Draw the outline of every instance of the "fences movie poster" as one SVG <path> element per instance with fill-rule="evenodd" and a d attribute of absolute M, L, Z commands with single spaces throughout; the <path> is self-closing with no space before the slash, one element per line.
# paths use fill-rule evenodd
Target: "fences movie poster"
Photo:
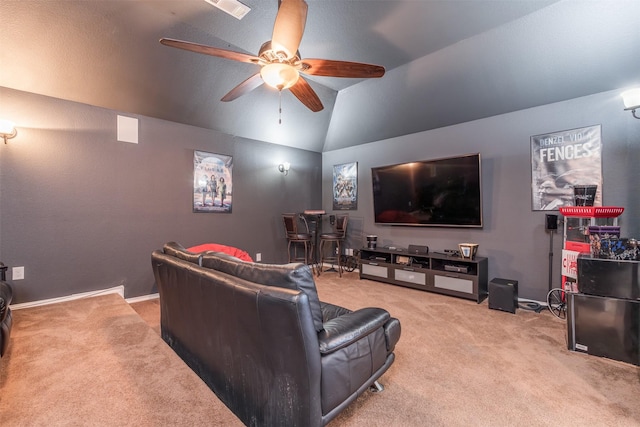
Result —
<path fill-rule="evenodd" d="M 533 136 L 531 138 L 532 188 L 532 206 L 534 211 L 545 210 L 557 210 L 563 206 L 575 206 L 573 185 L 597 185 L 597 192 L 593 206 L 602 206 L 601 146 L 601 129 L 600 124 L 582 128 Z"/>

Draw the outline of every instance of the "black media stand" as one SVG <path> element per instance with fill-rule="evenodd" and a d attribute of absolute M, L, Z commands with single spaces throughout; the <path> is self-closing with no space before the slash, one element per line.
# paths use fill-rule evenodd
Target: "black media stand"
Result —
<path fill-rule="evenodd" d="M 474 300 L 478 303 L 482 302 L 488 295 L 488 262 L 487 258 L 477 256 L 472 260 L 435 253 L 421 255 L 410 253 L 405 249 L 372 249 L 362 248 L 360 252 L 360 279 L 367 279 L 439 293 Z"/>

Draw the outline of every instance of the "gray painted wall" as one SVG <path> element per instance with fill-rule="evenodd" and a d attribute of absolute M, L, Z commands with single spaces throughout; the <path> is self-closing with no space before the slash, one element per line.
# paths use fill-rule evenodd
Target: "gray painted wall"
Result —
<path fill-rule="evenodd" d="M 623 236 L 640 238 L 640 199 L 636 189 L 640 174 L 640 123 L 624 110 L 619 90 L 581 98 L 434 130 L 323 153 L 323 206 L 328 212 L 332 209 L 331 188 L 333 165 L 357 161 L 359 172 L 359 191 L 358 210 L 349 212 L 356 219 L 360 229 L 353 238 L 352 247 L 362 247 L 362 234 L 378 234 L 378 244 L 405 247 L 411 244 L 427 244 L 433 252 L 456 248 L 459 242 L 479 242 L 479 255 L 489 257 L 489 279 L 497 277 L 519 280 L 519 297 L 544 301 L 549 287 L 549 259 L 550 237 L 544 226 L 545 214 L 558 212 L 531 211 L 530 136 L 599 124 L 602 128 L 603 156 L 603 204 L 622 206 L 626 209 L 619 219 Z M 374 225 L 370 167 L 480 152 L 482 157 L 484 227 L 480 229 L 385 226 Z M 562 229 L 553 236 L 553 287 L 560 286 L 560 273 Z"/>
<path fill-rule="evenodd" d="M 172 239 L 188 246 L 209 242 L 220 243 L 240 247 L 253 255 L 261 251 L 264 262 L 281 263 L 286 261 L 286 245 L 280 213 L 321 207 L 321 154 L 232 136 L 213 131 L 140 116 L 131 116 L 139 118 L 139 145 L 116 142 L 116 119 L 118 112 L 0 87 L 0 117 L 16 121 L 19 135 L 0 147 L 0 260 L 10 267 L 8 280 L 13 266 L 25 266 L 25 280 L 11 281 L 15 291 L 14 303 L 34 301 L 124 285 L 126 298 L 156 292 L 151 269 L 150 253 Z M 233 214 L 192 213 L 193 149 L 233 156 Z M 292 164 L 288 177 L 277 172 L 277 165 L 286 160 Z"/>
<path fill-rule="evenodd" d="M 479 242 L 479 255 L 489 257 L 489 276 L 519 280 L 520 297 L 543 300 L 548 288 L 549 235 L 544 229 L 544 212 L 531 212 L 529 136 L 601 123 L 602 127 L 604 203 L 627 208 L 620 220 L 624 236 L 640 237 L 640 197 L 634 192 L 640 173 L 640 122 L 623 110 L 618 90 L 458 125 L 321 154 L 231 136 L 204 129 L 139 116 L 140 141 L 138 145 L 116 142 L 116 111 L 0 88 L 0 116 L 18 122 L 19 136 L 0 147 L 0 259 L 10 267 L 25 266 L 25 280 L 13 281 L 17 304 L 125 284 L 127 298 L 155 292 L 150 265 L 150 252 L 171 239 L 189 246 L 208 241 L 240 246 L 253 256 L 261 251 L 264 262 L 285 262 L 285 242 L 279 213 L 322 207 L 332 213 L 331 193 L 332 165 L 355 161 L 359 163 L 359 209 L 351 212 L 349 247 L 361 247 L 363 235 L 377 234 L 382 245 L 428 244 L 432 251 L 456 247 L 460 241 Z M 483 159 L 484 226 L 482 230 L 377 226 L 373 224 L 370 167 L 388 164 L 463 154 L 480 151 Z M 191 213 L 192 157 L 194 149 L 234 156 L 234 202 L 232 214 Z M 554 286 L 560 286 L 561 232 L 554 236 Z M 276 165 L 285 159 L 293 165 L 287 177 L 277 172 Z"/>

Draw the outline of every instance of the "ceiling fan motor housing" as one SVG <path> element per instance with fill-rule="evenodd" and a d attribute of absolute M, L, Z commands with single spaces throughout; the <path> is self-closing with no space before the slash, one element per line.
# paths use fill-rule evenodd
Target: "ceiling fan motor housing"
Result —
<path fill-rule="evenodd" d="M 289 59 L 288 60 L 286 52 L 282 51 L 276 51 L 272 49 L 272 41 L 268 41 L 263 43 L 260 49 L 258 56 L 262 59 L 267 63 L 275 63 L 273 62 L 285 63 L 293 66 L 300 61 L 300 54 L 298 50 L 295 56 Z"/>

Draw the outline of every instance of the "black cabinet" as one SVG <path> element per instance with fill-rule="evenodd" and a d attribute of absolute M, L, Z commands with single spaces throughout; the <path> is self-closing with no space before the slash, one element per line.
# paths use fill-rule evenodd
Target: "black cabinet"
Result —
<path fill-rule="evenodd" d="M 587 353 L 591 355 L 604 357 L 640 366 L 640 301 L 591 295 L 580 293 L 567 293 L 568 301 L 568 324 L 568 346 L 570 350 Z"/>
<path fill-rule="evenodd" d="M 429 254 L 420 254 L 410 253 L 405 249 L 370 249 L 366 248 L 360 250 L 360 278 L 372 280 L 460 297 L 474 300 L 480 304 L 488 295 L 488 286 L 487 259 L 482 257 L 476 257 L 472 260 L 433 253 Z"/>
<path fill-rule="evenodd" d="M 640 281 L 638 275 L 639 261 L 602 259 L 581 255 L 577 262 L 579 293 L 567 292 L 567 321 L 568 349 L 621 361 L 640 366 Z"/>

